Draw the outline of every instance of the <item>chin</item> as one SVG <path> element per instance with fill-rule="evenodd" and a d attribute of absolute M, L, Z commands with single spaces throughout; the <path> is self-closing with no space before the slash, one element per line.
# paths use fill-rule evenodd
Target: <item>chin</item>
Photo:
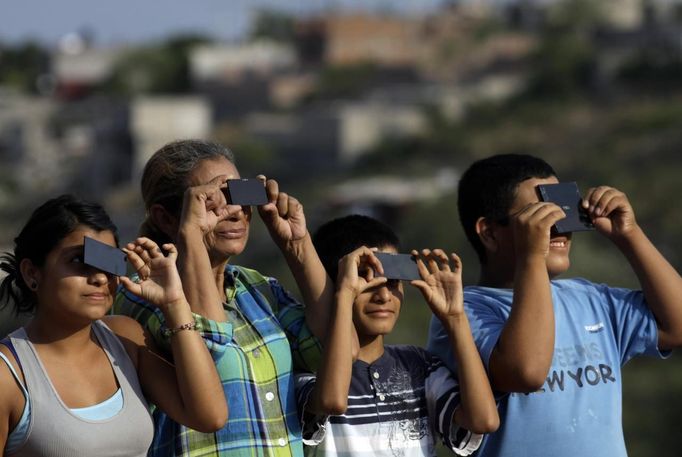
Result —
<path fill-rule="evenodd" d="M 389 324 L 389 323 L 374 325 L 367 329 L 367 333 L 372 334 L 378 336 L 384 336 L 392 332 L 393 328 L 394 328 L 395 322 Z"/>
<path fill-rule="evenodd" d="M 358 333 L 363 335 L 375 337 L 376 336 L 383 336 L 389 334 L 393 329 L 395 322 L 391 323 L 367 323 L 356 325 Z"/>
<path fill-rule="evenodd" d="M 241 254 L 244 250 L 246 246 L 246 239 L 242 239 L 238 240 L 223 240 L 213 246 L 213 252 L 219 256 L 227 258 Z"/>
<path fill-rule="evenodd" d="M 547 258 L 547 268 L 550 279 L 552 279 L 566 272 L 570 267 L 570 259 L 567 257 L 563 258 Z"/>

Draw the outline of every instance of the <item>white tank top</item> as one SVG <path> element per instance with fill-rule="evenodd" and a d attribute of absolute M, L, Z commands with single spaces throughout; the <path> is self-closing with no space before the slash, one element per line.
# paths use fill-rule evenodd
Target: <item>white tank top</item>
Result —
<path fill-rule="evenodd" d="M 10 334 L 10 339 L 15 349 L 24 374 L 25 382 L 31 404 L 31 415 L 28 434 L 23 444 L 6 456 L 29 457 L 126 456 L 145 456 L 153 438 L 153 423 L 140 387 L 134 365 L 116 335 L 101 321 L 96 321 L 93 325 L 94 334 L 108 357 L 123 394 L 123 408 L 114 416 L 105 420 L 89 420 L 78 417 L 60 399 L 23 327 Z"/>

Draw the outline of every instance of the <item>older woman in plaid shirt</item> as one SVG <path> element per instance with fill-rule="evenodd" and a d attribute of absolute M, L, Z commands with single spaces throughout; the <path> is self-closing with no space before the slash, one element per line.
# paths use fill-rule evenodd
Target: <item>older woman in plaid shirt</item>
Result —
<path fill-rule="evenodd" d="M 150 456 L 303 456 L 300 425 L 296 412 L 292 369 L 314 370 L 322 353 L 317 337 L 325 331 L 333 290 L 310 239 L 301 204 L 295 199 L 279 191 L 277 182 L 261 177 L 267 192 L 268 203 L 257 208 L 275 243 L 282 251 L 293 273 L 307 306 L 302 306 L 283 289 L 277 281 L 253 270 L 229 264 L 230 258 L 242 252 L 247 243 L 252 207 L 228 204 L 223 191 L 229 178 L 239 178 L 232 153 L 220 144 L 194 140 L 185 140 L 168 144 L 155 153 L 146 164 L 142 179 L 142 192 L 147 214 L 140 233 L 159 242 L 174 241 L 179 251 L 178 265 L 186 294 L 195 318 L 194 328 L 201 334 L 216 364 L 228 403 L 230 416 L 225 427 L 214 433 L 201 433 L 176 423 L 159 410 L 154 410 L 155 436 Z M 161 347 L 168 347 L 173 331 L 165 326 L 163 316 L 154 306 L 127 292 L 120 292 L 114 306 L 115 312 L 132 316 L 148 328 Z"/>

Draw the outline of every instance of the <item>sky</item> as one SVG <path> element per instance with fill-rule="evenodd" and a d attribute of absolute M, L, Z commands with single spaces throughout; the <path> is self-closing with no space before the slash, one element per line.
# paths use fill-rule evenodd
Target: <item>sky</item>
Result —
<path fill-rule="evenodd" d="M 254 12 L 261 8 L 269 8 L 286 11 L 299 16 L 330 10 L 348 10 L 393 11 L 397 13 L 418 14 L 435 9 L 443 0 L 197 0 L 193 1 L 169 0 L 119 0 L 109 1 L 87 0 L 1 0 L 0 5 L 0 41 L 14 43 L 29 40 L 36 40 L 46 45 L 55 44 L 63 35 L 88 28 L 94 35 L 95 43 L 103 45 L 132 43 L 163 38 L 179 32 L 200 32 L 224 40 L 237 40 L 247 32 Z"/>

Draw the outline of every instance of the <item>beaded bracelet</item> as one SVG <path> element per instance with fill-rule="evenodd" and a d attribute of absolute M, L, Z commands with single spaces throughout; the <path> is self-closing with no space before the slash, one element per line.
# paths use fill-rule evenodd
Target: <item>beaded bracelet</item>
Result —
<path fill-rule="evenodd" d="M 162 335 L 166 337 L 170 337 L 181 331 L 186 330 L 196 330 L 196 322 L 192 321 L 178 326 L 173 328 L 168 328 L 162 325 L 161 330 Z"/>

